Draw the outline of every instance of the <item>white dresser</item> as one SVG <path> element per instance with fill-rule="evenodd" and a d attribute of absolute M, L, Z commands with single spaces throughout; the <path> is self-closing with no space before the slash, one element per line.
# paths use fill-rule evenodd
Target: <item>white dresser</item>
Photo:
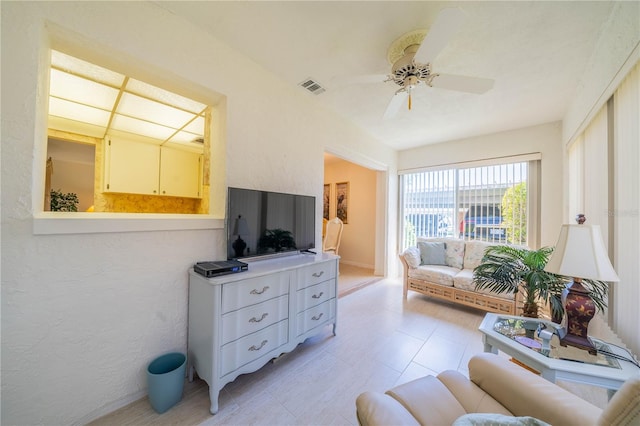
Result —
<path fill-rule="evenodd" d="M 292 350 L 307 338 L 319 333 L 324 326 L 332 324 L 334 336 L 336 331 L 338 255 L 324 254 L 300 254 L 274 259 L 251 261 L 248 271 L 208 279 L 191 270 L 189 278 L 189 310 L 188 351 L 189 381 L 193 380 L 194 370 L 209 386 L 212 415 L 218 411 L 218 396 L 221 389 L 240 375 L 256 371 L 273 358 Z"/>

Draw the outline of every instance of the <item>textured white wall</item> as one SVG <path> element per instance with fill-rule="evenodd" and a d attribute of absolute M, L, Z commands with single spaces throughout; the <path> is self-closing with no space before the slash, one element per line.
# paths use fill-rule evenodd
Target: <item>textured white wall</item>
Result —
<path fill-rule="evenodd" d="M 316 108 L 312 96 L 285 85 L 247 59 L 182 20 L 147 2 L 2 2 L 2 424 L 58 424 L 83 423 L 146 394 L 145 366 L 154 357 L 170 350 L 186 350 L 187 270 L 194 261 L 223 258 L 224 231 L 164 231 L 57 235 L 33 235 L 33 216 L 43 195 L 31 189 L 43 187 L 46 131 L 47 44 L 87 54 L 104 66 L 128 67 L 135 75 L 163 82 L 166 88 L 197 97 L 202 91 L 223 94 L 227 126 L 219 130 L 226 139 L 226 159 L 213 158 L 214 166 L 226 160 L 227 176 L 220 177 L 230 185 L 316 195 L 321 200 L 323 177 L 323 152 L 329 147 L 363 153 L 385 164 L 395 153 L 323 109 Z M 224 211 L 222 189 L 213 187 L 212 212 L 217 215 Z M 321 203 L 318 203 L 317 245 L 320 241 Z"/>
<path fill-rule="evenodd" d="M 555 245 L 562 222 L 562 164 L 561 123 L 557 122 L 521 129 L 476 137 L 418 148 L 400 152 L 398 158 L 398 170 L 404 170 L 408 169 L 509 156 L 538 152 L 542 153 L 541 172 L 541 246 Z"/>

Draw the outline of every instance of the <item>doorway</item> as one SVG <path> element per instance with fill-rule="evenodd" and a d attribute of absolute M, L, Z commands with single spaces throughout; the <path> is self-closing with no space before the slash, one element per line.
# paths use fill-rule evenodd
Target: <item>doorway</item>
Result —
<path fill-rule="evenodd" d="M 376 274 L 375 270 L 384 270 L 384 266 L 376 265 L 379 234 L 377 231 L 379 203 L 378 184 L 382 172 L 363 166 L 329 153 L 324 153 L 324 170 L 323 213 L 324 219 L 330 220 L 335 217 L 342 219 L 344 224 L 338 254 L 340 258 L 339 294 L 344 295 L 370 283 L 383 279 L 383 273 Z"/>

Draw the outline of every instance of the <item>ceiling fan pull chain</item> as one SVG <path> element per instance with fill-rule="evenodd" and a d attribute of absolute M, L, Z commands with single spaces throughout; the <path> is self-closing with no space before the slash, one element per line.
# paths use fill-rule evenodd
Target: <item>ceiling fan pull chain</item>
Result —
<path fill-rule="evenodd" d="M 412 103 L 411 98 L 411 92 L 409 92 L 408 101 L 408 110 L 411 110 Z"/>

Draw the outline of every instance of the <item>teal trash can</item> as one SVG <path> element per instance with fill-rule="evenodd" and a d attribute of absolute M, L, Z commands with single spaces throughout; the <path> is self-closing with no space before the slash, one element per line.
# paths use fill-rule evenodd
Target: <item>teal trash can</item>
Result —
<path fill-rule="evenodd" d="M 186 355 L 181 353 L 168 353 L 157 358 L 150 363 L 147 369 L 148 390 L 149 400 L 152 407 L 157 413 L 162 414 L 181 400 L 184 386 L 186 366 Z"/>

